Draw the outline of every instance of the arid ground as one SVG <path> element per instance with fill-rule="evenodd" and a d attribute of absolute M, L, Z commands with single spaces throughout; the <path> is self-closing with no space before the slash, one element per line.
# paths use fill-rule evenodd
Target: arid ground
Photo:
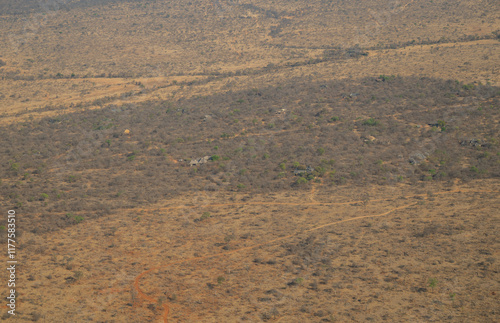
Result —
<path fill-rule="evenodd" d="M 16 211 L 16 316 L 10 314 L 4 301 L 0 320 L 16 322 L 422 322 L 500 322 L 500 244 L 498 238 L 500 211 L 500 5 L 497 1 L 395 0 L 357 1 L 139 0 L 5 0 L 0 2 L 0 236 L 7 260 L 7 210 Z M 1 297 L 8 297 L 8 270 L 0 270 Z"/>

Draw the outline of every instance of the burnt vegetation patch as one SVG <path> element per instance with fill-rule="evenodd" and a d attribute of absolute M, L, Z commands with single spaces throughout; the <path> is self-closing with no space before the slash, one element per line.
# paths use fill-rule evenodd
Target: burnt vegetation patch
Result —
<path fill-rule="evenodd" d="M 376 76 L 371 78 L 348 81 L 315 82 L 311 79 L 297 79 L 276 86 L 172 101 L 154 101 L 138 104 L 109 105 L 99 110 L 85 110 L 34 121 L 27 121 L 0 128 L 2 143 L 0 150 L 0 190 L 5 202 L 25 210 L 26 214 L 50 214 L 52 228 L 70 225 L 80 225 L 80 221 L 69 221 L 66 213 L 86 211 L 85 219 L 106 214 L 117 208 L 129 208 L 152 203 L 174 196 L 200 190 L 258 192 L 310 189 L 312 182 L 330 186 L 407 183 L 494 178 L 500 176 L 499 117 L 499 89 L 488 85 L 472 84 L 426 78 L 404 78 L 396 76 Z M 190 166 L 190 160 L 208 157 L 206 162 Z"/>

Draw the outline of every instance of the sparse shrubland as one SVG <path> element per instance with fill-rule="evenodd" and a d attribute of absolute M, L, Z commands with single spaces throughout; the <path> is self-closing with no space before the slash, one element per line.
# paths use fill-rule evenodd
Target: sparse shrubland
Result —
<path fill-rule="evenodd" d="M 128 104 L 69 114 L 0 128 L 4 142 L 1 153 L 2 194 L 30 214 L 35 210 L 50 210 L 51 218 L 64 217 L 65 212 L 87 208 L 99 210 L 101 215 L 116 207 L 132 207 L 214 184 L 219 190 L 272 191 L 291 188 L 300 189 L 310 180 L 321 176 L 326 185 L 355 184 L 409 182 L 499 177 L 500 173 L 498 156 L 499 130 L 490 121 L 498 117 L 499 89 L 487 85 L 465 90 L 461 83 L 423 78 L 396 78 L 394 82 L 376 82 L 375 78 L 365 78 L 356 83 L 333 81 L 322 83 L 302 83 L 297 79 L 287 86 L 213 95 L 177 101 L 153 101 L 138 105 Z M 208 155 L 215 150 L 209 162 L 192 169 L 187 165 L 190 159 Z M 31 199 L 42 192 L 66 191 L 64 198 L 56 199 L 44 193 L 40 199 Z M 230 116 L 220 113 L 223 105 L 238 113 L 238 123 Z M 286 114 L 277 117 L 269 102 L 287 109 Z M 293 177 L 294 169 L 305 169 L 309 166 L 315 171 Z M 329 103 L 311 105 L 317 95 L 322 95 Z M 344 99 L 344 93 L 360 93 L 352 98 Z M 321 116 L 336 114 L 335 122 Z M 232 136 L 227 133 L 241 133 L 244 127 L 244 135 Z M 297 107 L 291 103 L 299 98 L 301 103 Z M 211 115 L 212 119 L 202 120 L 204 115 Z M 263 120 L 255 125 L 254 119 Z M 123 134 L 127 128 L 131 134 Z"/>

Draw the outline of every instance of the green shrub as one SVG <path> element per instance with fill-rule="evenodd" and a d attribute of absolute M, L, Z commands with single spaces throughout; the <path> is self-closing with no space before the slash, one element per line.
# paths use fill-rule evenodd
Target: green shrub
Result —
<path fill-rule="evenodd" d="M 18 171 L 20 166 L 19 167 L 19 163 L 12 163 L 10 166 L 11 170 Z"/>
<path fill-rule="evenodd" d="M 296 181 L 296 184 L 300 185 L 306 183 L 307 183 L 307 179 L 303 177 L 299 177 Z"/>
<path fill-rule="evenodd" d="M 212 155 L 211 158 L 213 161 L 216 161 L 220 159 L 220 156 L 218 155 Z"/>
<path fill-rule="evenodd" d="M 203 212 L 202 216 L 199 219 L 199 221 L 202 221 L 211 217 L 211 216 L 210 212 Z"/>
<path fill-rule="evenodd" d="M 137 151 L 133 151 L 133 152 L 127 155 L 127 161 L 133 161 L 136 157 L 138 153 Z"/>
<path fill-rule="evenodd" d="M 441 131 L 446 131 L 446 122 L 442 120 L 438 120 L 437 122 L 439 127 L 441 128 Z"/>
<path fill-rule="evenodd" d="M 325 174 L 326 170 L 324 167 L 318 166 L 314 168 L 314 175 L 319 176 L 323 176 Z"/>
<path fill-rule="evenodd" d="M 385 75 L 380 75 L 379 78 L 383 80 L 381 81 L 389 81 L 395 79 L 395 76 L 393 75 L 389 76 Z"/>
<path fill-rule="evenodd" d="M 67 213 L 66 216 L 68 218 L 72 219 L 77 223 L 83 222 L 84 218 L 83 216 L 75 215 L 71 213 Z"/>
<path fill-rule="evenodd" d="M 313 174 L 307 174 L 305 178 L 307 181 L 313 180 L 315 177 Z"/>
<path fill-rule="evenodd" d="M 436 278 L 430 278 L 429 281 L 429 287 L 433 288 L 432 289 L 437 286 L 438 281 L 437 280 Z"/>
<path fill-rule="evenodd" d="M 374 126 L 375 126 L 379 124 L 379 121 L 374 119 L 375 118 L 371 118 L 367 119 L 363 121 L 363 125 Z"/>

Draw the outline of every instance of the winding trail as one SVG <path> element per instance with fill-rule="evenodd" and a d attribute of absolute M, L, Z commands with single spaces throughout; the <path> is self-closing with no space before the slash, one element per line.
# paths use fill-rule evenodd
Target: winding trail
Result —
<path fill-rule="evenodd" d="M 280 237 L 250 246 L 245 247 L 229 251 L 203 256 L 189 258 L 153 267 L 139 274 L 135 279 L 133 285 L 138 296 L 144 300 L 153 303 L 158 303 L 158 298 L 147 294 L 141 289 L 140 282 L 143 277 L 154 271 L 176 265 L 191 262 L 222 257 L 227 257 L 257 248 L 263 246 L 268 245 L 294 237 L 298 235 L 319 230 L 333 225 L 365 219 L 383 217 L 395 212 L 409 208 L 418 205 L 418 202 L 393 208 L 380 214 L 360 216 L 345 219 L 316 226 L 308 229 L 295 232 L 285 236 Z M 268 202 L 241 202 L 217 204 L 208 204 L 201 207 L 215 206 L 248 205 L 322 205 L 354 204 L 364 201 L 351 201 L 349 202 L 342 202 L 336 203 L 326 202 L 292 203 Z M 422 197 L 425 199 L 436 196 L 455 193 L 500 193 L 497 191 L 457 189 L 453 190 L 437 192 L 430 194 L 417 194 L 406 196 L 376 199 L 369 201 L 393 201 L 399 198 L 415 198 Z M 168 317 L 170 310 L 169 304 L 166 301 L 162 304 L 163 312 L 162 316 L 163 322 L 168 323 Z M 166 209 L 183 208 L 181 207 L 168 207 Z"/>

